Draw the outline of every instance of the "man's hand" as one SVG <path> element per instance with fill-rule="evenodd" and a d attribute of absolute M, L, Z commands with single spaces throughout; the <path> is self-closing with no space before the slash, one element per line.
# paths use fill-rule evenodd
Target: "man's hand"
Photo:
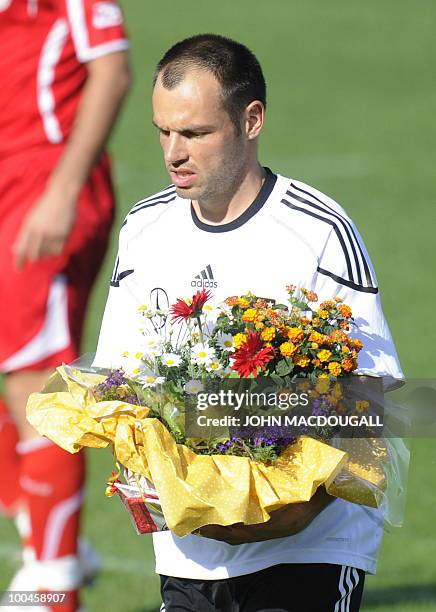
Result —
<path fill-rule="evenodd" d="M 59 255 L 62 251 L 74 225 L 76 210 L 76 198 L 70 196 L 55 189 L 48 187 L 44 193 L 36 202 L 23 221 L 13 248 L 17 267 L 22 268 L 27 261 L 32 262 L 44 257 Z"/>
<path fill-rule="evenodd" d="M 272 512 L 270 520 L 264 524 L 249 525 L 237 524 L 229 526 L 209 525 L 202 528 L 195 533 L 207 538 L 223 541 L 233 545 L 269 540 L 297 534 L 307 527 L 317 515 L 335 499 L 326 492 L 324 487 L 319 487 L 315 494 L 310 501 L 306 502 L 290 504 L 278 510 Z"/>

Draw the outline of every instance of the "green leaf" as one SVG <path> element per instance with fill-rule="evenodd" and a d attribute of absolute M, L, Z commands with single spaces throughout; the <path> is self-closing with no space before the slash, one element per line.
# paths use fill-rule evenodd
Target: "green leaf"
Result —
<path fill-rule="evenodd" d="M 291 372 L 293 368 L 293 364 L 288 359 L 284 358 L 284 359 L 279 360 L 277 364 L 276 369 L 277 374 L 281 377 L 283 377 L 287 375 Z"/>

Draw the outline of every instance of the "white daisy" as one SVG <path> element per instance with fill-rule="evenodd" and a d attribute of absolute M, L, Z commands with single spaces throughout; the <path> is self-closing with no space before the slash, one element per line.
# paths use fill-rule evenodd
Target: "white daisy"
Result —
<path fill-rule="evenodd" d="M 204 386 L 202 382 L 199 380 L 189 380 L 185 385 L 185 389 L 186 393 L 191 394 L 197 394 L 204 390 Z"/>
<path fill-rule="evenodd" d="M 215 360 L 211 360 L 206 366 L 207 371 L 216 373 L 217 374 L 221 374 L 222 370 L 222 367 L 219 361 Z"/>
<path fill-rule="evenodd" d="M 151 373 L 140 377 L 143 384 L 143 388 L 151 388 L 163 383 L 165 380 L 165 378 L 160 376 L 156 376 L 155 374 Z"/>
<path fill-rule="evenodd" d="M 162 359 L 162 363 L 168 367 L 174 367 L 178 366 L 181 362 L 182 360 L 181 356 L 174 353 L 164 353 L 161 358 Z"/>
<path fill-rule="evenodd" d="M 162 342 L 160 337 L 156 335 L 151 335 L 149 336 L 145 336 L 142 343 L 142 346 L 145 356 L 149 356 L 154 357 L 162 355 Z"/>
<path fill-rule="evenodd" d="M 201 365 L 205 365 L 210 363 L 215 357 L 215 350 L 211 347 L 205 345 L 201 343 L 196 343 L 191 349 L 191 355 L 192 359 L 196 364 Z"/>
<path fill-rule="evenodd" d="M 202 312 L 206 317 L 207 319 L 211 319 L 216 320 L 220 312 L 218 308 L 211 304 L 207 303 L 203 306 L 202 311 Z"/>
<path fill-rule="evenodd" d="M 221 333 L 217 334 L 216 339 L 218 346 L 223 350 L 228 352 L 232 352 L 236 350 L 235 349 L 233 342 L 233 337 L 231 334 L 225 333 Z"/>
<path fill-rule="evenodd" d="M 143 365 L 141 359 L 144 353 L 140 352 L 135 352 L 125 351 L 122 355 L 122 368 L 128 378 L 132 378 L 137 376 L 141 373 Z"/>

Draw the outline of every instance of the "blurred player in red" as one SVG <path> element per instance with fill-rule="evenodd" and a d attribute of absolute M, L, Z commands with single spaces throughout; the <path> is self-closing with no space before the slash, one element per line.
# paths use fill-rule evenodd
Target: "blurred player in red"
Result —
<path fill-rule="evenodd" d="M 113 218 L 114 200 L 108 158 L 104 149 L 130 81 L 122 13 L 115 0 L 0 0 L 0 371 L 5 374 L 5 399 L 0 406 L 0 510 L 12 516 L 21 515 L 21 530 L 27 552 L 23 566 L 14 579 L 12 588 L 26 590 L 59 590 L 68 592 L 69 603 L 60 609 L 65 612 L 78 610 L 78 591 L 83 579 L 83 569 L 78 557 L 79 516 L 83 494 L 84 454 L 70 455 L 37 435 L 25 419 L 25 407 L 29 393 L 39 390 L 57 364 L 74 360 L 79 355 L 81 334 L 87 300 L 104 255 Z M 41 610 L 56 610 L 46 605 Z"/>

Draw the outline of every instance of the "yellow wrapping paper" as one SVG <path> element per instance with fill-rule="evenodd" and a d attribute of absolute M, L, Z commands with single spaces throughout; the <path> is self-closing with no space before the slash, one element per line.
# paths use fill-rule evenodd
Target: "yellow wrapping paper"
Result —
<path fill-rule="evenodd" d="M 229 525 L 236 523 L 253 524 L 267 522 L 271 512 L 289 503 L 309 501 L 319 485 L 324 485 L 329 493 L 347 500 L 377 506 L 377 497 L 364 485 L 363 478 L 380 483 L 380 463 L 372 457 L 365 457 L 362 463 L 359 459 L 359 449 L 351 448 L 350 459 L 346 450 L 338 449 L 311 438 L 302 437 L 287 448 L 272 466 L 243 457 L 224 455 L 197 455 L 187 447 L 176 443 L 169 432 L 158 419 L 148 417 L 149 409 L 120 401 L 96 402 L 91 389 L 104 380 L 104 376 L 84 373 L 65 366 L 58 369 L 48 382 L 43 392 L 31 394 L 27 407 L 27 417 L 36 430 L 67 451 L 74 453 L 84 447 L 101 448 L 111 445 L 119 462 L 128 469 L 151 480 L 156 488 L 168 527 L 178 536 L 184 536 L 207 524 Z M 360 470 L 359 477 L 353 479 L 353 473 Z M 345 483 L 343 493 L 341 481 Z"/>

